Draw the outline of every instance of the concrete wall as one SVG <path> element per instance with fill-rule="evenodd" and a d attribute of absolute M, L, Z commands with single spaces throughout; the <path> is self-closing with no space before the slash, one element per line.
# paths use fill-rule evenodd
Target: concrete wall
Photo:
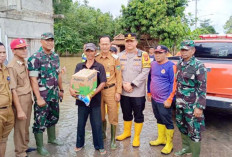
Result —
<path fill-rule="evenodd" d="M 23 38 L 27 41 L 30 46 L 28 47 L 29 53 L 29 57 L 33 53 L 37 51 L 40 46 L 40 37 L 42 33 L 47 32 L 53 32 L 53 26 L 54 22 L 53 17 L 53 11 L 52 0 L 0 0 L 0 41 L 4 43 L 8 48 L 7 50 L 8 54 L 8 60 L 10 60 L 13 56 L 9 47 L 11 40 L 15 38 Z"/>

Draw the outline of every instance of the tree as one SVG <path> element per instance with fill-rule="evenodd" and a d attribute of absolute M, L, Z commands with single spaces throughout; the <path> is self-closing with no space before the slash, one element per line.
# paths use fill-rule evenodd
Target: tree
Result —
<path fill-rule="evenodd" d="M 207 20 L 203 20 L 200 24 L 200 28 L 206 29 L 207 30 L 209 34 L 216 34 L 217 33 L 215 29 L 212 25 L 209 24 L 211 23 L 210 19 L 205 19 Z"/>
<path fill-rule="evenodd" d="M 67 12 L 71 6 L 72 4 L 72 0 L 53 0 L 54 15 L 55 14 L 63 14 Z"/>
<path fill-rule="evenodd" d="M 92 42 L 96 44 L 98 43 L 98 38 L 102 35 L 108 35 L 112 36 L 115 35 L 116 31 L 114 25 L 115 27 L 115 22 L 112 15 L 109 13 L 102 13 L 98 8 L 97 10 L 92 7 L 91 7 L 86 4 L 81 5 L 76 2 L 76 3 L 72 4 L 68 10 L 68 11 L 64 13 L 65 17 L 64 19 L 60 19 L 56 21 L 54 25 L 56 42 L 55 45 L 56 50 L 61 53 L 69 53 L 71 54 L 80 52 L 82 49 L 84 44 L 88 42 Z"/>
<path fill-rule="evenodd" d="M 226 33 L 232 33 L 232 16 L 230 16 L 230 17 L 227 22 L 226 22 L 224 26 L 225 32 Z"/>
<path fill-rule="evenodd" d="M 170 47 L 175 44 L 179 43 L 182 39 L 190 30 L 188 26 L 184 21 L 184 9 L 187 4 L 187 0 L 131 0 L 126 7 L 122 5 L 122 27 L 125 32 L 135 32 L 139 35 L 147 35 L 155 39 L 159 39 L 161 44 L 164 44 Z"/>

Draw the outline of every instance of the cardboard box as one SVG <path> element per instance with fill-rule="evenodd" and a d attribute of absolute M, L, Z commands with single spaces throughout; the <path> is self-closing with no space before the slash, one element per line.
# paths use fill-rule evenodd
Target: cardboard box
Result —
<path fill-rule="evenodd" d="M 87 69 L 83 69 L 76 73 L 77 74 L 72 75 L 71 84 L 72 89 L 73 89 L 79 92 L 79 95 L 83 95 L 86 96 L 94 90 L 96 89 L 97 85 L 97 71 L 95 70 Z"/>

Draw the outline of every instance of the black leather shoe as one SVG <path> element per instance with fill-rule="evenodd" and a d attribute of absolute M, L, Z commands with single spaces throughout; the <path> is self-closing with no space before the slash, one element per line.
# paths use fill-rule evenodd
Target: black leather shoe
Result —
<path fill-rule="evenodd" d="M 26 153 L 33 152 L 31 151 L 36 151 L 38 149 L 31 147 L 29 147 L 26 151 Z"/>

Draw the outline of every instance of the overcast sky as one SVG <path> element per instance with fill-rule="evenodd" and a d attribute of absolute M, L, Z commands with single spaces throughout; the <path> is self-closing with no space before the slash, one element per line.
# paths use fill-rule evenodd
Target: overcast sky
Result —
<path fill-rule="evenodd" d="M 230 16 L 232 16 L 232 0 L 198 0 L 198 16 L 199 20 L 210 19 L 211 19 L 211 23 L 215 28 L 217 32 L 223 34 L 224 32 L 223 26 Z M 115 17 L 121 15 L 121 5 L 127 5 L 127 0 L 87 0 L 89 1 L 89 5 L 93 7 L 98 8 L 103 12 L 109 12 Z M 191 12 L 194 16 L 195 14 L 195 0 L 189 0 L 189 5 L 186 9 L 185 11 L 186 13 Z M 82 0 L 75 0 L 82 3 L 84 1 Z"/>

